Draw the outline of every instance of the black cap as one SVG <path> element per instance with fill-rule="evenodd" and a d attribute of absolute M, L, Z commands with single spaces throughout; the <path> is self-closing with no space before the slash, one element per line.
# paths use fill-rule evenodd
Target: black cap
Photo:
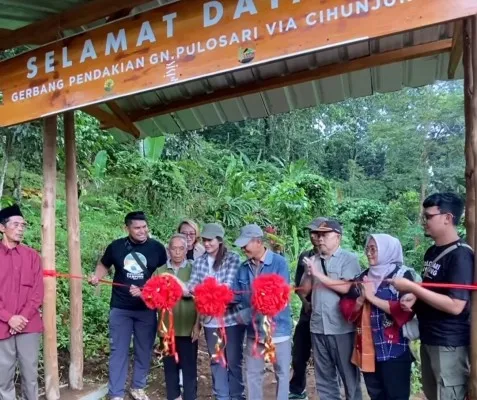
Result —
<path fill-rule="evenodd" d="M 306 227 L 311 231 L 313 231 L 317 230 L 322 223 L 328 219 L 324 217 L 319 217 L 315 219 Z"/>
<path fill-rule="evenodd" d="M 340 234 L 341 236 L 342 232 L 342 227 L 340 223 L 336 220 L 332 219 L 327 219 L 321 223 L 314 231 L 321 232 L 335 232 Z"/>
<path fill-rule="evenodd" d="M 129 221 L 135 220 L 146 221 L 147 219 L 145 213 L 142 211 L 135 211 L 128 213 L 125 217 L 125 224 L 127 225 Z"/>
<path fill-rule="evenodd" d="M 18 205 L 14 205 L 1 209 L 3 210 L 0 210 L 0 223 L 11 217 L 16 216 L 24 217 Z"/>

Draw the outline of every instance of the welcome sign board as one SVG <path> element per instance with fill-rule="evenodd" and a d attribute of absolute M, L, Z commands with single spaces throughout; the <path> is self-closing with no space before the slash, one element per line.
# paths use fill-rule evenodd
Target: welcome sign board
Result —
<path fill-rule="evenodd" d="M 184 1 L 111 23 L 66 39 L 55 42 L 0 63 L 0 126 L 7 126 L 69 110 L 183 82 L 340 45 L 401 32 L 477 14 L 477 1 L 459 0 L 322 0 L 240 0 Z"/>

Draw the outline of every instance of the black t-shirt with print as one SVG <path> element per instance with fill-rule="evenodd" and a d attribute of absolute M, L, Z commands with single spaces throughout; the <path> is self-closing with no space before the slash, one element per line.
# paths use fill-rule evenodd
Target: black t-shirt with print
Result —
<path fill-rule="evenodd" d="M 145 242 L 140 244 L 134 243 L 127 238 L 121 238 L 111 243 L 107 248 L 100 262 L 108 269 L 114 266 L 114 275 L 113 282 L 117 283 L 142 287 L 158 268 L 165 264 L 167 260 L 167 255 L 164 246 L 159 242 L 153 239 L 149 239 Z M 111 304 L 111 308 L 116 308 L 130 310 L 145 310 L 147 308 L 141 298 L 132 296 L 129 292 L 129 287 L 113 286 L 112 291 Z M 132 248 L 137 256 L 148 270 L 144 272 L 131 253 Z"/>
<path fill-rule="evenodd" d="M 420 336 L 421 342 L 428 345 L 445 346 L 468 346 L 470 342 L 470 291 L 461 289 L 428 288 L 428 289 L 455 299 L 468 301 L 463 313 L 456 315 L 452 315 L 438 310 L 420 300 L 416 303 L 415 308 L 419 322 Z M 428 249 L 424 257 L 423 282 L 432 283 L 473 284 L 474 254 L 468 247 L 460 246 L 447 254 L 434 264 L 433 261 L 444 251 L 449 247 L 462 242 L 460 240 L 444 246 L 433 246 Z"/>

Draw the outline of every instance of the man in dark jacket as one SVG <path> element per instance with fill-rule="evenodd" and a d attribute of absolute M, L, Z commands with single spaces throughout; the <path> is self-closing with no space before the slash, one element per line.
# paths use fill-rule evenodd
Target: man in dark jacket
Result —
<path fill-rule="evenodd" d="M 289 400 L 301 400 L 308 399 L 306 391 L 306 370 L 310 357 L 312 344 L 311 343 L 310 328 L 311 306 L 311 292 L 308 296 L 304 296 L 299 292 L 297 292 L 302 304 L 299 320 L 295 328 L 293 339 L 292 362 L 292 367 L 293 373 L 289 388 Z M 318 242 L 315 236 L 311 233 L 317 229 L 327 218 L 319 217 L 312 221 L 307 228 L 310 233 L 310 239 L 312 245 L 312 249 L 307 250 L 300 254 L 297 265 L 295 277 L 295 286 L 299 287 L 303 275 L 306 270 L 306 266 L 303 262 L 304 258 L 310 258 L 318 253 Z"/>

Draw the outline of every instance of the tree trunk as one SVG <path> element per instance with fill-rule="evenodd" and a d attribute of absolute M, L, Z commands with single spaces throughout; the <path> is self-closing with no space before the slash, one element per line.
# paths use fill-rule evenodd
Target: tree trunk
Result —
<path fill-rule="evenodd" d="M 0 200 L 3 196 L 4 186 L 8 167 L 13 147 L 14 137 L 13 129 L 6 129 L 6 141 L 4 149 L 4 155 L 2 168 L 0 178 Z"/>
<path fill-rule="evenodd" d="M 76 160 L 76 151 L 75 130 L 74 111 L 64 113 L 65 156 L 66 162 L 65 169 L 68 234 L 69 271 L 71 275 L 82 276 L 80 244 L 78 187 Z M 83 318 L 82 281 L 78 280 L 70 279 L 70 351 L 69 384 L 72 389 L 80 391 L 83 387 Z"/>
<path fill-rule="evenodd" d="M 43 184 L 42 213 L 41 217 L 42 223 L 42 260 L 44 270 L 56 271 L 55 259 L 56 187 L 56 155 L 57 133 L 57 116 L 44 118 L 43 171 Z M 45 293 L 43 305 L 44 339 L 44 358 L 45 392 L 47 400 L 60 400 L 59 383 L 59 377 L 57 347 L 56 306 L 56 279 L 52 277 L 46 277 L 44 280 Z"/>
<path fill-rule="evenodd" d="M 21 155 L 19 160 L 18 161 L 18 167 L 15 173 L 14 180 L 14 185 L 13 196 L 18 203 L 21 203 L 22 197 L 22 174 L 24 166 L 24 164 L 23 155 Z"/>
<path fill-rule="evenodd" d="M 267 116 L 264 120 L 264 131 L 265 143 L 265 147 L 267 154 L 273 154 L 272 149 L 272 132 L 270 128 L 270 122 L 269 120 L 270 116 Z"/>

